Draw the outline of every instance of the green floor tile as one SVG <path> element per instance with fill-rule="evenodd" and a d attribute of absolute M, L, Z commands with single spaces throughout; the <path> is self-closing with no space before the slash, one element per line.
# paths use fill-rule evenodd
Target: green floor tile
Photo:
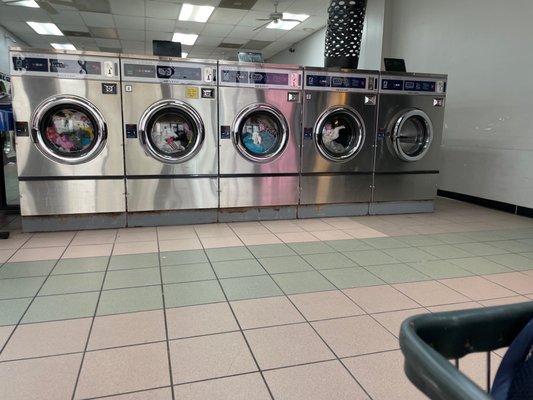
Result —
<path fill-rule="evenodd" d="M 506 250 L 509 252 L 517 253 L 528 252 L 533 251 L 533 244 L 525 243 L 521 241 L 517 240 L 506 240 L 504 241 L 500 241 L 488 242 L 487 244 Z"/>
<path fill-rule="evenodd" d="M 377 249 L 384 249 L 403 248 L 410 247 L 408 244 L 395 238 L 389 237 L 378 237 L 374 238 L 362 239 L 362 241 Z"/>
<path fill-rule="evenodd" d="M 267 258 L 263 258 L 259 259 L 259 261 L 267 271 L 271 274 L 294 272 L 308 271 L 313 269 L 301 256 L 297 255 L 293 256 L 288 256 Z"/>
<path fill-rule="evenodd" d="M 174 284 L 169 284 L 164 286 L 166 308 L 188 306 L 211 303 L 226 301 L 218 281 L 214 280 L 209 281 L 193 282 Z"/>
<path fill-rule="evenodd" d="M 229 278 L 247 276 L 259 275 L 268 274 L 265 270 L 261 265 L 256 259 L 247 259 L 243 260 L 236 260 L 213 262 L 212 265 L 214 270 L 219 279 L 225 278 Z"/>
<path fill-rule="evenodd" d="M 464 235 L 465 234 L 459 233 L 440 233 L 442 234 L 423 235 L 447 244 L 453 244 L 462 243 L 475 242 L 475 240 Z"/>
<path fill-rule="evenodd" d="M 226 295 L 230 301 L 267 297 L 279 296 L 283 294 L 271 277 L 267 275 L 261 276 L 247 277 L 223 279 L 220 281 Z"/>
<path fill-rule="evenodd" d="M 475 242 L 494 241 L 504 239 L 504 237 L 497 231 L 478 231 L 474 232 L 465 232 L 464 235 L 469 238 L 474 240 Z"/>
<path fill-rule="evenodd" d="M 505 254 L 499 255 L 486 256 L 486 258 L 497 263 L 510 268 L 514 270 L 526 270 L 533 269 L 533 260 L 527 257 L 517 254 Z"/>
<path fill-rule="evenodd" d="M 122 288 L 141 286 L 160 285 L 161 281 L 159 268 L 152 267 L 150 268 L 126 270 L 114 271 L 108 271 L 104 284 L 104 290 Z"/>
<path fill-rule="evenodd" d="M 533 229 L 508 229 L 506 230 L 502 230 L 492 231 L 497 233 L 502 239 L 509 240 L 516 239 L 533 238 Z"/>
<path fill-rule="evenodd" d="M 83 258 L 63 259 L 59 260 L 57 264 L 52 273 L 52 275 L 63 274 L 86 273 L 89 272 L 102 272 L 106 270 L 109 259 L 109 257 L 105 256 L 103 257 L 91 257 Z"/>
<path fill-rule="evenodd" d="M 321 271 L 321 273 L 339 289 L 344 289 L 356 287 L 360 287 L 380 285 L 384 284 L 384 282 L 363 268 L 357 267 L 356 268 L 334 269 Z"/>
<path fill-rule="evenodd" d="M 483 256 L 488 255 L 503 254 L 508 253 L 508 251 L 499 247 L 491 245 L 492 242 L 486 242 L 484 243 L 466 243 L 458 244 L 454 245 L 454 246 L 463 250 L 475 256 Z"/>
<path fill-rule="evenodd" d="M 330 282 L 319 273 L 315 271 L 310 271 L 306 272 L 302 272 L 272 275 L 272 277 L 286 294 L 293 294 L 319 291 L 334 290 L 335 288 Z"/>
<path fill-rule="evenodd" d="M 176 283 L 196 281 L 216 279 L 215 275 L 209 263 L 197 263 L 195 264 L 188 264 L 164 267 L 162 267 L 163 283 Z"/>
<path fill-rule="evenodd" d="M 240 247 L 236 247 L 216 248 L 206 249 L 205 251 L 211 262 L 224 261 L 244 259 L 249 259 L 254 257 L 247 248 L 242 246 Z"/>
<path fill-rule="evenodd" d="M 0 299 L 10 299 L 28 297 L 33 297 L 37 292 L 46 278 L 47 277 L 30 277 L 26 278 L 2 279 L 0 281 Z"/>
<path fill-rule="evenodd" d="M 51 276 L 47 279 L 38 295 L 48 295 L 74 293 L 92 291 L 100 291 L 104 274 L 103 272 L 98 272 L 94 273 L 75 274 Z"/>
<path fill-rule="evenodd" d="M 340 240 L 326 241 L 327 244 L 332 247 L 338 251 L 345 252 L 360 250 L 369 250 L 373 249 L 373 247 L 359 239 L 343 239 L 345 240 Z"/>
<path fill-rule="evenodd" d="M 35 299 L 24 316 L 22 323 L 28 323 L 56 320 L 89 317 L 93 316 L 98 298 L 98 292 L 83 293 L 38 297 Z"/>
<path fill-rule="evenodd" d="M 208 261 L 206 254 L 203 250 L 186 250 L 182 251 L 162 252 L 161 255 L 161 265 L 164 266 L 180 265 L 191 264 L 203 263 Z"/>
<path fill-rule="evenodd" d="M 310 264 L 315 268 L 320 270 L 342 268 L 352 267 L 357 265 L 354 261 L 350 259 L 341 253 L 330 253 L 328 254 L 320 254 L 304 255 L 303 258 Z"/>
<path fill-rule="evenodd" d="M 474 257 L 470 258 L 464 258 L 448 260 L 452 263 L 458 265 L 458 266 L 475 274 L 481 275 L 490 274 L 502 273 L 512 271 L 511 269 L 502 265 L 482 257 Z"/>
<path fill-rule="evenodd" d="M 97 312 L 98 315 L 105 315 L 139 311 L 161 309 L 163 306 L 162 299 L 161 286 L 145 286 L 145 287 L 111 290 L 103 291 L 100 300 Z"/>
<path fill-rule="evenodd" d="M 0 300 L 0 326 L 11 325 L 17 324 L 27 308 L 30 303 L 32 299 L 30 298 L 23 298 L 25 299 Z"/>
<path fill-rule="evenodd" d="M 54 267 L 56 260 L 42 260 L 44 261 L 21 262 L 7 263 L 3 265 L 0 269 L 0 279 L 11 278 L 33 277 L 38 276 L 47 276 Z"/>
<path fill-rule="evenodd" d="M 296 254 L 292 249 L 285 244 L 277 243 L 279 244 L 254 245 L 248 246 L 248 248 L 251 252 L 256 258 L 275 257 L 287 256 Z"/>
<path fill-rule="evenodd" d="M 521 255 L 528 258 L 533 259 L 533 252 L 529 252 L 525 253 L 522 253 Z"/>
<path fill-rule="evenodd" d="M 336 251 L 335 249 L 329 246 L 323 242 L 304 242 L 302 243 L 292 243 L 288 244 L 295 252 L 301 255 L 308 254 L 331 253 Z"/>
<path fill-rule="evenodd" d="M 443 259 L 462 258 L 471 257 L 472 254 L 464 250 L 459 248 L 454 245 L 439 245 L 437 246 L 428 246 L 420 247 L 420 249 L 430 255 L 434 256 L 432 259 L 438 258 Z M 425 261 L 423 260 L 404 260 L 410 262 Z"/>
<path fill-rule="evenodd" d="M 435 245 L 444 244 L 444 242 L 428 235 L 408 235 L 404 236 L 399 236 L 395 238 L 400 241 L 405 243 L 410 246 L 430 246 Z"/>
<path fill-rule="evenodd" d="M 469 276 L 473 275 L 473 273 L 464 269 L 453 263 L 449 261 L 445 260 L 436 260 L 434 261 L 429 261 L 417 263 L 411 263 L 408 265 L 425 274 L 429 276 L 434 279 L 440 279 L 462 277 Z"/>
<path fill-rule="evenodd" d="M 354 261 L 359 265 L 366 266 L 371 265 L 394 264 L 398 262 L 398 261 L 389 255 L 380 250 L 363 250 L 361 251 L 357 251 L 343 252 L 347 257 Z"/>
<path fill-rule="evenodd" d="M 428 276 L 407 265 L 403 264 L 391 264 L 387 265 L 371 266 L 364 267 L 372 273 L 387 283 L 391 284 L 398 283 L 403 283 L 430 280 Z"/>
<path fill-rule="evenodd" d="M 120 255 L 112 256 L 109 265 L 109 270 L 128 269 L 142 268 L 153 267 L 159 266 L 159 262 L 158 253 L 144 253 L 140 254 L 136 254 Z"/>

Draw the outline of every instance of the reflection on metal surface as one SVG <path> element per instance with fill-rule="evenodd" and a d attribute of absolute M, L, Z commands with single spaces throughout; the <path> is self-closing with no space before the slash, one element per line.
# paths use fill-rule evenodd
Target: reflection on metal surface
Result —
<path fill-rule="evenodd" d="M 433 200 L 437 193 L 438 173 L 430 174 L 414 174 L 404 174 L 376 175 L 374 179 L 375 191 L 374 189 L 373 199 L 375 202 L 396 201 L 424 200 Z"/>
<path fill-rule="evenodd" d="M 220 208 L 243 207 L 258 207 L 273 206 L 294 205 L 298 203 L 298 176 L 264 176 L 260 177 L 224 177 L 220 178 Z"/>
<path fill-rule="evenodd" d="M 300 204 L 329 204 L 362 202 L 369 203 L 371 199 L 372 174 L 366 175 L 324 175 L 318 176 L 314 175 L 310 176 L 301 175 L 301 185 Z"/>

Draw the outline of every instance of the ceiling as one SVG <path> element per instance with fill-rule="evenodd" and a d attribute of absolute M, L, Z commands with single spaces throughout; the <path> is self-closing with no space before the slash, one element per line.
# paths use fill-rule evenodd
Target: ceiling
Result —
<path fill-rule="evenodd" d="M 79 50 L 89 50 L 144 54 L 152 54 L 152 40 L 171 40 L 174 32 L 189 33 L 197 33 L 199 37 L 193 46 L 182 46 L 182 50 L 189 53 L 189 57 L 200 58 L 235 59 L 237 49 L 260 51 L 267 58 L 285 49 L 326 25 L 328 0 L 279 0 L 278 11 L 311 15 L 306 20 L 289 31 L 277 29 L 252 30 L 263 23 L 256 18 L 267 18 L 274 9 L 273 0 L 188 0 L 180 2 L 173 0 L 47 0 L 56 12 L 47 7 L 39 8 L 32 8 L 10 5 L 0 5 L 0 24 L 29 47 L 50 48 L 50 43 L 71 43 Z M 208 5 L 216 7 L 206 23 L 179 21 L 178 17 L 182 2 L 198 5 Z M 54 22 L 66 36 L 37 35 L 24 21 Z"/>

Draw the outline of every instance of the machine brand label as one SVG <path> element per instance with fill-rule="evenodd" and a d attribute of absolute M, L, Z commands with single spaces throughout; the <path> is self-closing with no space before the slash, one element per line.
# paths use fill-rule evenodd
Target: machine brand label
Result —
<path fill-rule="evenodd" d="M 244 71 L 226 70 L 222 70 L 222 82 L 241 83 L 247 83 L 249 82 L 248 78 L 248 74 Z"/>
<path fill-rule="evenodd" d="M 12 57 L 13 67 L 14 71 L 23 71 L 44 72 L 48 72 L 48 59 L 44 58 L 35 58 L 29 57 L 25 58 L 21 57 Z"/>
<path fill-rule="evenodd" d="M 102 83 L 102 94 L 116 95 L 117 93 L 117 84 L 115 83 Z"/>
<path fill-rule="evenodd" d="M 189 81 L 202 81 L 202 69 L 199 67 L 188 67 L 172 66 L 158 65 L 156 68 L 157 78 L 162 79 L 169 79 Z"/>
<path fill-rule="evenodd" d="M 229 126 L 221 126 L 220 129 L 220 139 L 230 139 L 231 137 L 231 127 Z"/>
<path fill-rule="evenodd" d="M 201 88 L 201 96 L 202 98 L 213 99 L 215 98 L 215 89 L 213 88 Z"/>
<path fill-rule="evenodd" d="M 29 126 L 28 122 L 18 121 L 16 121 L 15 124 L 15 128 L 16 136 L 21 137 L 28 137 L 29 135 Z"/>
<path fill-rule="evenodd" d="M 100 62 L 92 61 L 77 60 L 55 59 L 50 59 L 50 72 L 54 72 L 60 74 L 69 74 L 92 75 L 101 75 L 102 71 L 101 64 Z"/>
<path fill-rule="evenodd" d="M 126 124 L 125 127 L 126 138 L 131 139 L 136 139 L 138 136 L 137 129 L 137 125 L 135 124 Z"/>
<path fill-rule="evenodd" d="M 254 84 L 271 85 L 280 85 L 285 86 L 289 85 L 289 75 L 285 73 L 256 72 L 250 72 L 249 76 L 250 82 Z"/>
<path fill-rule="evenodd" d="M 185 97 L 189 99 L 198 99 L 199 97 L 199 89 L 200 88 L 196 87 L 189 86 L 185 88 Z"/>
<path fill-rule="evenodd" d="M 174 68 L 169 66 L 157 66 L 157 70 L 156 68 L 157 73 L 157 77 L 160 79 L 167 79 L 171 78 L 174 74 Z"/>

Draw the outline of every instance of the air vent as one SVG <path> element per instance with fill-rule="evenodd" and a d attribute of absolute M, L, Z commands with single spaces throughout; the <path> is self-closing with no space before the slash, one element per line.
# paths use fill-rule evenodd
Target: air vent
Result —
<path fill-rule="evenodd" d="M 118 34 L 116 29 L 112 28 L 107 28 L 89 27 L 89 30 L 92 36 L 92 37 L 97 38 L 114 39 L 118 39 Z"/>
<path fill-rule="evenodd" d="M 221 0 L 218 6 L 220 8 L 240 9 L 245 10 L 250 10 L 254 6 L 257 1 L 258 0 Z"/>
<path fill-rule="evenodd" d="M 65 36 L 74 37 L 92 37 L 90 33 L 89 32 L 71 31 L 61 29 L 61 30 Z"/>
<path fill-rule="evenodd" d="M 242 46 L 243 48 L 251 50 L 261 50 L 274 42 L 268 41 L 254 40 L 250 40 Z"/>
<path fill-rule="evenodd" d="M 242 47 L 243 46 L 242 44 L 232 43 L 227 43 L 223 42 L 218 46 L 219 48 L 228 49 L 238 49 Z"/>

